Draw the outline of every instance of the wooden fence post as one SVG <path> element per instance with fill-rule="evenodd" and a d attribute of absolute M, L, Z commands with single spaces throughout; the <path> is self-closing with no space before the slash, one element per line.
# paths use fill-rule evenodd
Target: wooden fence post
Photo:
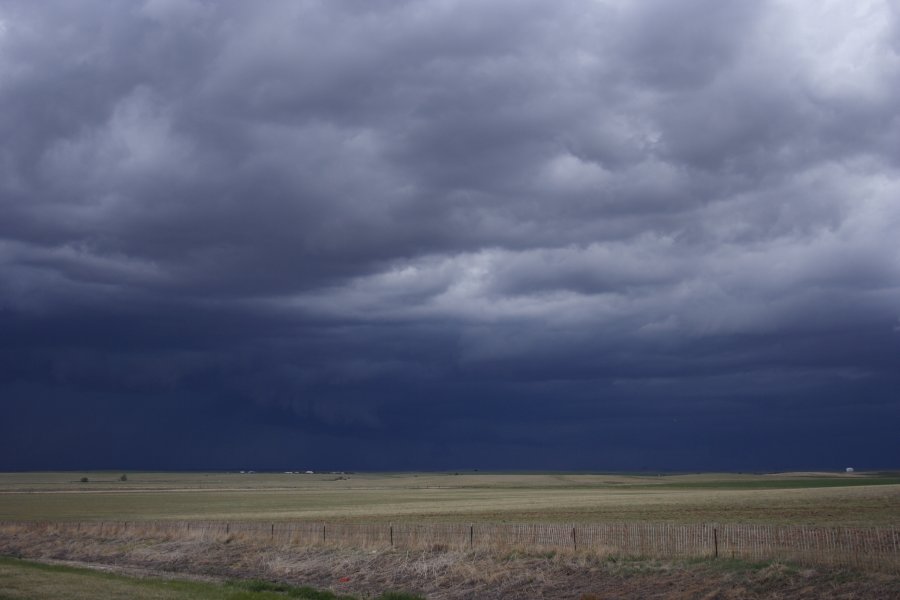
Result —
<path fill-rule="evenodd" d="M 474 529 L 474 525 L 470 523 L 470 529 L 469 534 L 470 532 L 469 539 L 469 545 L 470 549 L 473 548 Z"/>
<path fill-rule="evenodd" d="M 573 548 L 576 552 L 577 550 L 576 529 L 573 526 L 571 536 L 572 534 Z"/>
<path fill-rule="evenodd" d="M 715 528 L 713 529 L 714 539 L 714 558 L 718 558 L 718 548 L 717 529 Z"/>
<path fill-rule="evenodd" d="M 390 537 L 390 544 L 392 548 L 394 544 L 393 539 L 393 527 L 391 523 L 389 531 Z"/>

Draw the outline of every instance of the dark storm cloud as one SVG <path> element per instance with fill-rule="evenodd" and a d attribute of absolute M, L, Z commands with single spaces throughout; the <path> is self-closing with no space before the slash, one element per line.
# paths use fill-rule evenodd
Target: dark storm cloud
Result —
<path fill-rule="evenodd" d="M 0 8 L 0 374 L 4 411 L 4 467 L 53 466 L 58 448 L 79 446 L 79 427 L 94 440 L 71 458 L 101 465 L 110 452 L 144 466 L 236 466 L 241 461 L 284 465 L 315 452 L 323 464 L 364 468 L 451 466 L 476 462 L 523 467 L 766 467 L 784 451 L 821 466 L 848 456 L 872 463 L 899 449 L 879 436 L 900 414 L 891 390 L 897 382 L 900 198 L 900 56 L 897 51 L 900 16 L 887 2 L 678 2 L 224 2 L 149 0 L 142 2 L 6 2 Z M 830 453 L 797 450 L 843 428 L 855 432 Z M 698 433 L 719 427 L 718 438 L 698 441 Z"/>

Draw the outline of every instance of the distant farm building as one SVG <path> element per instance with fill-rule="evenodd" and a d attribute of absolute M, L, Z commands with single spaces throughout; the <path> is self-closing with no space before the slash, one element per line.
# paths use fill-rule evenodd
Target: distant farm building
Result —
<path fill-rule="evenodd" d="M 845 470 L 846 473 L 852 473 L 854 472 L 854 468 L 852 467 L 847 467 Z"/>

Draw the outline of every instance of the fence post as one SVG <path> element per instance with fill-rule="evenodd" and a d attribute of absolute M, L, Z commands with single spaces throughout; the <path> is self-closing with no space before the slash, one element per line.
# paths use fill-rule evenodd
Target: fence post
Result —
<path fill-rule="evenodd" d="M 275 523 L 271 524 L 271 532 L 270 536 L 273 540 L 274 538 L 274 524 Z"/>
<path fill-rule="evenodd" d="M 576 530 L 574 526 L 572 529 L 572 534 L 573 548 L 576 552 L 577 550 Z"/>
<path fill-rule="evenodd" d="M 469 543 L 470 549 L 473 548 L 474 529 L 474 525 L 470 523 L 470 529 L 469 534 L 470 532 L 469 539 Z"/>
<path fill-rule="evenodd" d="M 715 528 L 713 529 L 714 539 L 714 558 L 718 558 L 718 548 L 717 529 Z"/>
<path fill-rule="evenodd" d="M 393 527 L 391 523 L 389 531 L 390 535 L 390 544 L 392 548 L 394 544 L 393 541 Z"/>
<path fill-rule="evenodd" d="M 323 523 L 322 532 L 322 536 L 323 544 L 326 540 L 326 524 Z"/>

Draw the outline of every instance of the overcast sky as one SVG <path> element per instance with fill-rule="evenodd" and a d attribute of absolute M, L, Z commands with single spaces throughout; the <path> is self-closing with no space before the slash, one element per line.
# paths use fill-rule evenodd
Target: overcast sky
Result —
<path fill-rule="evenodd" d="M 900 408 L 900 9 L 887 0 L 821 1 L 628 0 L 59 1 L 1 0 L 0 22 L 0 469 L 119 468 L 751 470 L 898 466 Z"/>

